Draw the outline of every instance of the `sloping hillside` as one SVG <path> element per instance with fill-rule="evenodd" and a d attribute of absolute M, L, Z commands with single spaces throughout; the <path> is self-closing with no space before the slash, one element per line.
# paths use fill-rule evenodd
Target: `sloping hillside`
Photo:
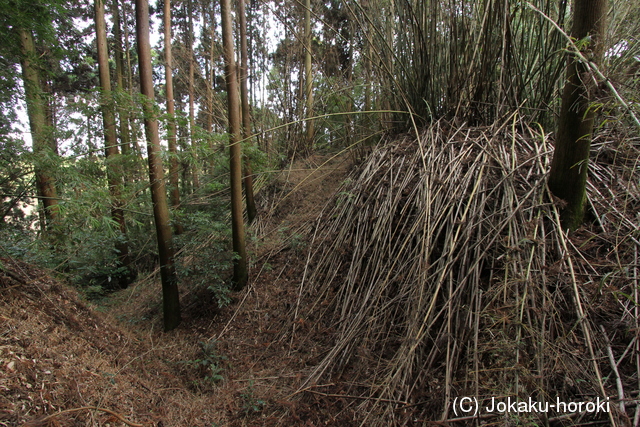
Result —
<path fill-rule="evenodd" d="M 333 158 L 317 156 L 298 161 L 280 174 L 260 197 L 261 215 L 251 229 L 253 259 L 250 283 L 246 290 L 232 295 L 234 303 L 221 309 L 215 308 L 215 300 L 204 290 L 182 288 L 183 322 L 177 330 L 168 334 L 162 332 L 160 286 L 157 277 L 149 276 L 93 305 L 82 300 L 74 289 L 52 278 L 52 273 L 15 260 L 3 258 L 0 265 L 0 426 L 40 425 L 115 426 L 128 425 L 165 426 L 325 425 L 333 419 L 333 425 L 346 425 L 347 414 L 341 417 L 330 415 L 340 410 L 333 399 L 315 395 L 296 394 L 297 389 L 321 354 L 328 335 L 293 315 L 310 240 L 309 232 L 326 203 L 346 176 L 350 162 L 347 155 Z M 293 342 L 288 335 L 293 329 L 304 330 L 317 339 L 314 345 L 308 345 L 308 340 Z"/>
<path fill-rule="evenodd" d="M 163 353 L 171 350 L 154 345 L 152 337 L 146 338 L 130 333 L 107 317 L 95 312 L 79 299 L 75 291 L 52 278 L 49 273 L 18 261 L 2 258 L 0 262 L 0 424 L 4 426 L 55 426 L 120 425 L 126 419 L 130 425 L 210 425 L 216 418 L 202 397 L 195 395 L 178 375 L 177 367 L 163 362 Z M 88 409 L 88 407 L 104 408 L 105 410 Z"/>

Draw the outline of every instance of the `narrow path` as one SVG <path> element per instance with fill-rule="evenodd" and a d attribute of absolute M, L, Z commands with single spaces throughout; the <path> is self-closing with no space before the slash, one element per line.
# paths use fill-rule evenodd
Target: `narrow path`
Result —
<path fill-rule="evenodd" d="M 329 201 L 346 178 L 352 162 L 348 154 L 329 156 L 314 155 L 306 159 L 295 161 L 289 169 L 284 170 L 276 180 L 273 193 L 266 195 L 260 217 L 252 227 L 254 233 L 258 243 L 254 247 L 255 253 L 259 258 L 276 250 L 282 250 L 288 245 L 294 236 L 296 241 L 304 237 L 313 225 L 314 220 L 318 217 L 325 205 Z"/>
<path fill-rule="evenodd" d="M 77 292 L 51 278 L 49 273 L 6 259 L 1 260 L 0 283 L 0 323 L 7 331 L 0 345 L 0 386 L 7 396 L 0 394 L 0 405 L 8 409 L 0 417 L 0 425 L 20 425 L 29 419 L 40 425 L 37 416 L 42 412 L 54 413 L 65 408 L 76 412 L 48 420 L 60 426 L 73 417 L 84 425 L 106 425 L 102 411 L 87 410 L 91 407 L 105 408 L 146 426 L 232 427 L 249 426 L 302 426 L 325 425 L 335 411 L 328 403 L 319 404 L 304 394 L 294 394 L 308 374 L 307 370 L 318 363 L 332 335 L 293 315 L 296 305 L 311 239 L 310 233 L 318 216 L 346 176 L 350 163 L 348 154 L 332 158 L 317 155 L 303 161 L 296 161 L 291 168 L 279 174 L 272 189 L 258 196 L 263 205 L 259 220 L 249 229 L 251 258 L 250 282 L 246 289 L 233 295 L 233 303 L 219 310 L 205 284 L 183 300 L 183 323 L 174 331 L 165 334 L 161 329 L 161 287 L 157 276 L 150 275 L 105 300 L 99 305 L 90 306 L 77 296 Z M 295 327 L 295 339 L 290 338 Z"/>
<path fill-rule="evenodd" d="M 269 192 L 261 196 L 263 209 L 258 220 L 251 226 L 249 233 L 252 237 L 249 249 L 252 261 L 249 284 L 246 290 L 235 295 L 237 302 L 224 309 L 212 324 L 209 340 L 216 340 L 219 352 L 229 358 L 224 374 L 225 381 L 214 397 L 216 406 L 225 408 L 229 417 L 224 425 L 299 425 L 302 419 L 323 419 L 322 408 L 308 406 L 292 396 L 304 378 L 308 367 L 317 364 L 324 349 L 323 343 L 306 340 L 304 344 L 291 340 L 291 331 L 295 328 L 302 337 L 310 326 L 293 316 L 297 302 L 313 228 L 323 208 L 346 178 L 351 164 L 349 154 L 334 157 L 315 155 L 304 160 L 295 161 L 289 169 L 282 172 Z"/>

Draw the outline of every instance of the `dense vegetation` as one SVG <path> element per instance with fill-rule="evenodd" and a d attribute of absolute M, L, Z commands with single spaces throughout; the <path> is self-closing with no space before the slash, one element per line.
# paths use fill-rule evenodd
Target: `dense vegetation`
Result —
<path fill-rule="evenodd" d="M 181 320 L 177 289 L 202 289 L 220 308 L 231 302 L 230 293 L 244 289 L 252 259 L 245 246 L 255 232 L 245 227 L 265 214 L 265 200 L 253 195 L 270 188 L 273 172 L 314 153 L 356 152 L 359 160 L 380 142 L 396 148 L 375 151 L 354 186 L 346 187 L 324 231 L 336 241 L 312 247 L 309 298 L 333 298 L 336 317 L 342 319 L 336 345 L 311 378 L 318 380 L 337 365 L 346 366 L 349 354 L 362 343 L 366 351 L 394 353 L 379 363 L 389 375 L 379 396 L 407 403 L 415 388 L 425 384 L 413 370 L 438 368 L 438 356 L 424 346 L 447 341 L 447 363 L 468 344 L 469 318 L 480 329 L 481 317 L 439 317 L 460 307 L 480 307 L 484 293 L 515 291 L 491 286 L 496 268 L 526 276 L 550 268 L 543 260 L 553 252 L 541 244 L 521 258 L 500 251 L 549 238 L 549 248 L 566 244 L 561 230 L 599 229 L 615 235 L 605 216 L 616 217 L 618 234 L 630 237 L 614 245 L 622 264 L 632 262 L 630 242 L 637 238 L 637 165 L 630 160 L 637 153 L 640 109 L 640 4 L 635 0 L 430 1 L 413 0 L 199 1 L 96 1 L 90 5 L 70 0 L 0 0 L 0 257 L 15 258 L 52 269 L 93 299 L 132 284 L 142 274 L 161 272 L 166 330 L 174 329 Z M 588 198 L 588 189 L 625 200 L 607 210 L 602 199 Z M 377 268 L 392 271 L 406 261 L 406 278 L 386 278 Z M 519 294 L 514 302 L 532 318 L 537 304 L 525 305 Z M 611 176 L 599 166 L 588 166 L 590 156 L 610 166 Z M 440 280 L 422 288 L 408 277 Z M 508 337 L 549 339 L 519 330 Z M 446 389 L 449 397 L 454 367 L 447 364 Z M 363 276 L 371 283 L 372 294 L 361 294 Z M 557 323 L 570 306 L 555 306 Z M 419 322 L 427 318 L 436 331 L 425 331 Z M 465 288 L 466 299 L 457 294 L 452 284 Z M 532 235 L 519 227 L 526 223 L 537 231 Z M 432 216 L 419 217 L 426 203 Z M 422 267 L 409 261 L 419 258 L 427 261 Z M 482 233 L 496 237 L 488 245 Z M 557 225 L 560 235 L 547 231 Z M 450 300 L 438 295 L 446 289 Z M 393 316 L 381 314 L 391 307 Z"/>
<path fill-rule="evenodd" d="M 572 6 L 566 2 L 486 2 L 336 2 L 288 3 L 251 2 L 246 9 L 247 66 L 249 102 L 253 110 L 243 142 L 243 152 L 260 186 L 262 171 L 280 166 L 289 159 L 312 150 L 372 143 L 384 132 L 410 129 L 441 117 L 455 118 L 456 123 L 488 124 L 515 110 L 551 131 L 555 126 L 567 50 L 588 48 L 589 40 L 568 40 Z M 2 8 L 2 153 L 3 233 L 7 251 L 71 273 L 74 278 L 124 275 L 122 253 L 129 246 L 137 269 L 151 266 L 155 249 L 150 240 L 149 190 L 142 160 L 146 155 L 143 133 L 133 9 L 129 3 L 107 3 L 108 66 L 113 88 L 107 99 L 101 100 L 94 9 L 70 2 L 4 2 Z M 161 71 L 167 49 L 158 41 L 153 49 L 154 83 L 163 138 L 175 132 L 177 142 L 163 155 L 170 172 L 174 226 L 206 237 L 205 227 L 226 237 L 227 161 L 221 148 L 226 142 L 227 114 L 218 4 L 191 0 L 169 5 L 173 56 L 172 70 L 175 114 L 166 114 L 167 90 Z M 601 69 L 606 81 L 591 73 L 599 88 L 592 105 L 597 128 L 619 124 L 621 130 L 633 124 L 628 108 L 637 110 L 638 6 L 632 1 L 617 1 L 609 4 L 608 31 L 599 50 L 606 53 Z M 28 144 L 19 129 L 28 122 L 23 98 L 33 92 L 43 116 L 38 136 L 32 131 L 33 142 Z M 116 156 L 105 155 L 101 111 L 113 111 L 114 141 L 106 144 Z M 151 6 L 154 40 L 161 39 L 163 3 Z M 33 52 L 26 52 L 19 41 L 20 32 L 33 36 Z M 35 83 L 28 83 L 23 71 L 27 59 L 38 75 Z M 627 106 L 617 101 L 607 85 L 614 86 Z M 110 213 L 116 204 L 124 212 L 122 220 Z M 44 233 L 48 215 L 56 219 Z M 214 239 L 223 249 L 225 239 Z"/>

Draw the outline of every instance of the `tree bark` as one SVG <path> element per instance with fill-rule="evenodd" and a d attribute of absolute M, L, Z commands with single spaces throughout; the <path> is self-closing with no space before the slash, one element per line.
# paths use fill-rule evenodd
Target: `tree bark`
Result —
<path fill-rule="evenodd" d="M 306 111 L 306 136 L 305 134 L 306 143 L 305 149 L 308 153 L 313 150 L 314 136 L 315 131 L 314 126 L 314 121 L 310 118 L 314 115 L 313 106 L 313 85 L 312 62 L 312 57 L 311 53 L 312 45 L 311 20 L 311 5 L 310 0 L 306 0 L 305 5 L 304 33 L 305 55 L 305 89 Z"/>
<path fill-rule="evenodd" d="M 189 131 L 190 143 L 192 154 L 192 164 L 193 186 L 194 190 L 200 187 L 199 178 L 198 156 L 197 145 L 195 134 L 195 66 L 193 46 L 193 9 L 192 0 L 188 0 L 187 3 L 188 28 L 187 35 L 187 42 L 189 58 L 189 77 L 188 82 L 189 104 Z"/>
<path fill-rule="evenodd" d="M 116 242 L 116 248 L 120 265 L 129 270 L 131 266 L 131 259 L 129 253 L 129 248 L 126 237 L 126 227 L 121 198 L 122 174 L 122 168 L 119 162 L 119 152 L 117 140 L 113 98 L 111 88 L 105 17 L 104 5 L 103 0 L 95 0 L 95 20 L 99 75 L 101 90 L 101 104 L 105 144 L 106 164 L 108 183 L 112 206 L 111 210 L 112 218 L 118 225 L 123 240 Z M 124 282 L 125 287 L 129 283 Z"/>
<path fill-rule="evenodd" d="M 248 278 L 242 203 L 242 158 L 241 147 L 239 143 L 241 131 L 240 116 L 240 109 L 238 97 L 236 64 L 234 54 L 232 25 L 230 0 L 221 0 L 221 18 L 225 67 L 225 74 L 227 86 L 228 111 L 229 117 L 231 196 L 232 218 L 233 251 L 239 256 L 234 261 L 234 290 L 240 290 L 246 285 Z"/>
<path fill-rule="evenodd" d="M 130 99 L 134 99 L 133 70 L 131 55 L 130 37 L 129 30 L 129 17 L 128 19 L 130 4 L 127 0 L 122 0 L 121 7 L 124 24 L 124 45 L 125 59 L 127 74 L 127 82 Z M 131 147 L 137 157 L 141 159 L 143 158 L 142 152 L 138 142 L 139 128 L 135 117 L 128 112 L 128 125 Z M 118 2 L 121 0 L 113 0 Z"/>
<path fill-rule="evenodd" d="M 586 197 L 586 184 L 590 149 L 594 118 L 594 112 L 591 106 L 597 86 L 587 64 L 579 62 L 575 56 L 571 56 L 568 61 L 567 71 L 556 138 L 556 144 L 549 179 L 549 188 L 554 195 L 564 201 L 561 211 L 561 221 L 564 229 L 574 230 L 582 224 L 584 213 L 584 204 Z M 604 32 L 606 24 L 607 2 L 603 0 L 574 0 L 574 19 L 571 36 L 581 44 L 587 41 L 585 56 L 596 64 L 601 62 L 603 55 Z"/>
<path fill-rule="evenodd" d="M 251 114 L 250 109 L 247 84 L 248 76 L 248 61 L 247 30 L 245 4 L 245 0 L 237 0 L 240 31 L 241 55 L 240 80 L 240 85 L 242 112 L 242 137 L 248 143 L 252 143 L 249 139 L 252 134 Z M 247 210 L 247 215 L 249 223 L 253 221 L 257 214 L 253 188 L 253 175 L 251 163 L 247 156 L 244 156 L 244 177 L 245 195 Z"/>
<path fill-rule="evenodd" d="M 21 62 L 27 108 L 32 138 L 33 150 L 39 160 L 34 166 L 38 196 L 43 204 L 46 221 L 49 226 L 58 219 L 59 211 L 56 186 L 49 163 L 51 157 L 55 155 L 54 151 L 50 142 L 52 138 L 52 129 L 47 124 L 46 102 L 39 68 L 35 61 L 37 54 L 31 32 L 21 28 L 17 28 L 18 33 L 21 44 Z"/>
<path fill-rule="evenodd" d="M 167 136 L 169 155 L 169 189 L 171 205 L 176 211 L 180 206 L 179 175 L 179 167 L 176 134 L 175 112 L 173 82 L 173 60 L 172 56 L 171 21 L 171 0 L 164 0 L 164 35 L 165 61 L 165 79 L 167 104 L 168 124 Z M 183 226 L 177 221 L 175 221 L 174 228 L 175 234 L 179 235 L 183 233 Z"/>
<path fill-rule="evenodd" d="M 113 30 L 115 42 L 115 49 L 114 56 L 116 68 L 116 86 L 120 91 L 125 92 L 124 77 L 124 58 L 121 23 L 118 1 L 114 0 L 112 3 L 112 13 L 114 24 Z M 130 146 L 129 113 L 128 108 L 118 103 L 119 129 L 121 144 L 121 152 L 125 155 L 129 154 L 130 150 Z"/>
<path fill-rule="evenodd" d="M 181 319 L 177 278 L 174 263 L 174 252 L 165 187 L 158 126 L 154 108 L 154 92 L 151 61 L 151 51 L 149 37 L 149 17 L 148 0 L 135 0 L 136 26 L 141 90 L 143 101 L 143 108 L 149 167 L 149 175 L 159 253 L 163 294 L 164 329 L 169 331 L 177 327 Z"/>
<path fill-rule="evenodd" d="M 213 88 L 215 84 L 215 77 L 214 73 L 215 61 L 215 16 L 213 4 L 210 4 L 211 9 L 209 10 L 205 7 L 203 7 L 203 20 L 208 29 L 209 33 L 210 43 L 208 47 L 208 56 L 205 57 L 206 69 L 206 78 L 207 82 L 206 87 L 206 108 L 207 114 L 206 129 L 209 133 L 213 132 L 213 120 L 214 116 L 213 107 Z M 213 146 L 207 147 L 212 150 Z"/>

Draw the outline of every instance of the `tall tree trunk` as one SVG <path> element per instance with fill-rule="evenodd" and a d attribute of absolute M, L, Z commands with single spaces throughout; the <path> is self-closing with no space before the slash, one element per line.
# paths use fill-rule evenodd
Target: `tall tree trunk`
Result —
<path fill-rule="evenodd" d="M 129 252 L 129 248 L 126 237 L 126 227 L 121 198 L 122 174 L 122 168 L 119 162 L 119 153 L 117 141 L 113 98 L 111 88 L 106 29 L 104 5 L 103 0 L 95 0 L 95 20 L 99 75 L 101 90 L 101 104 L 105 144 L 106 164 L 108 183 L 112 206 L 111 211 L 113 220 L 118 224 L 122 239 L 116 243 L 120 265 L 128 269 L 132 266 Z M 129 285 L 125 281 L 124 286 Z"/>
<path fill-rule="evenodd" d="M 375 133 L 376 129 L 376 122 L 373 118 L 374 115 L 367 113 L 372 110 L 372 98 L 371 91 L 373 76 L 372 71 L 373 46 L 370 38 L 366 38 L 365 42 L 365 54 L 363 58 L 364 64 L 364 78 L 365 82 L 364 105 L 364 111 L 366 112 L 363 117 L 362 136 L 366 138 L 365 145 L 367 145 L 371 134 Z"/>
<path fill-rule="evenodd" d="M 265 132 L 265 130 L 268 126 L 264 119 L 258 121 L 259 125 L 258 140 L 259 147 L 266 153 L 268 159 L 271 160 L 271 141 L 273 137 L 273 132 Z M 263 53 L 260 57 L 261 85 L 260 93 L 261 91 L 260 102 L 261 111 L 265 111 L 266 99 L 266 91 L 268 78 L 267 67 L 267 55 Z M 254 6 L 256 12 L 256 16 L 260 16 L 263 24 L 264 24 L 267 13 L 266 9 L 271 6 L 267 6 L 263 1 L 260 6 L 260 11 Z M 262 40 L 266 40 L 268 32 L 268 25 L 261 25 L 262 29 Z"/>
<path fill-rule="evenodd" d="M 579 227 L 583 220 L 588 165 L 594 117 L 594 111 L 590 104 L 594 101 L 594 91 L 597 86 L 587 64 L 579 62 L 575 56 L 571 56 L 568 62 L 566 80 L 563 94 L 554 154 L 549 179 L 549 188 L 555 196 L 563 200 L 566 204 L 561 210 L 561 219 L 563 228 L 573 230 Z M 580 41 L 590 36 L 590 40 L 585 49 L 584 55 L 595 63 L 600 63 L 603 55 L 604 34 L 606 23 L 607 4 L 606 0 L 574 0 L 574 19 L 571 37 Z"/>
<path fill-rule="evenodd" d="M 206 69 L 206 97 L 205 101 L 207 114 L 206 127 L 207 132 L 213 132 L 213 119 L 214 115 L 213 110 L 213 89 L 215 82 L 215 75 L 214 71 L 215 63 L 215 17 L 213 3 L 210 4 L 211 9 L 207 11 L 207 7 L 203 7 L 203 20 L 206 27 L 208 23 L 210 43 L 208 47 L 208 56 L 205 57 Z M 211 145 L 210 149 L 214 149 Z"/>
<path fill-rule="evenodd" d="M 181 182 L 181 193 L 184 195 L 191 194 L 193 190 L 191 176 L 191 170 L 192 172 L 189 156 L 190 149 L 189 146 L 189 128 L 188 124 L 183 122 L 181 125 L 177 126 L 177 143 L 180 154 L 180 172 L 182 177 Z M 186 108 L 182 95 L 178 93 L 174 98 L 177 110 L 183 112 Z"/>
<path fill-rule="evenodd" d="M 240 114 L 240 109 L 238 97 L 237 78 L 236 66 L 234 53 L 232 24 L 230 0 L 221 0 L 221 18 L 225 67 L 225 74 L 227 86 L 228 112 L 229 116 L 231 197 L 232 219 L 233 250 L 237 253 L 238 257 L 234 262 L 234 289 L 238 290 L 243 288 L 246 284 L 248 279 L 247 262 L 244 229 L 242 199 L 242 158 L 241 147 L 239 143 L 241 133 Z"/>
<path fill-rule="evenodd" d="M 200 187 L 199 180 L 198 155 L 195 134 L 195 57 L 193 47 L 193 7 L 192 0 L 188 0 L 187 5 L 188 27 L 187 40 L 189 59 L 189 77 L 188 82 L 189 104 L 189 133 L 192 156 L 192 168 L 193 186 L 194 190 Z"/>
<path fill-rule="evenodd" d="M 346 83 L 347 87 L 353 87 L 353 42 L 352 38 L 355 31 L 353 27 L 353 21 L 349 21 L 348 28 L 349 28 L 348 37 L 346 41 L 348 44 L 348 54 L 346 68 L 344 73 L 346 78 Z M 352 114 L 347 114 L 344 116 L 345 120 L 345 146 L 349 148 L 352 144 L 355 137 L 354 132 L 354 122 Z M 354 95 L 350 95 L 347 102 L 348 104 L 346 112 L 351 113 L 355 111 Z"/>
<path fill-rule="evenodd" d="M 395 0 L 390 0 L 389 4 L 387 8 L 388 12 L 385 22 L 386 38 L 386 43 L 384 51 L 386 52 L 386 69 L 385 78 L 386 82 L 382 97 L 378 97 L 376 108 L 387 111 L 382 114 L 381 120 L 383 123 L 382 127 L 386 130 L 393 128 L 393 113 L 388 112 L 392 109 L 392 102 L 396 89 L 396 81 L 394 54 L 396 47 L 395 39 L 396 35 L 395 15 L 396 13 Z"/>
<path fill-rule="evenodd" d="M 115 42 L 115 49 L 114 56 L 116 68 L 116 84 L 118 89 L 124 93 L 125 92 L 124 75 L 124 53 L 120 15 L 118 0 L 112 1 L 112 13 L 114 24 L 113 30 Z M 130 146 L 129 113 L 128 107 L 119 102 L 118 104 L 119 130 L 121 142 L 121 152 L 126 155 L 130 153 Z"/>
<path fill-rule="evenodd" d="M 49 224 L 57 220 L 59 212 L 57 193 L 48 158 L 55 155 L 51 142 L 53 128 L 52 130 L 47 124 L 46 104 L 39 67 L 36 63 L 37 54 L 31 32 L 22 28 L 18 28 L 21 45 L 21 62 L 27 109 L 32 137 L 33 151 L 39 159 L 34 166 L 38 195 L 43 204 L 45 217 Z"/>
<path fill-rule="evenodd" d="M 131 52 L 129 28 L 128 21 L 129 23 L 128 15 L 130 4 L 129 2 L 122 0 L 122 14 L 124 22 L 124 46 L 127 75 L 127 81 L 129 94 L 131 99 L 134 99 L 133 68 L 131 57 Z M 142 152 L 138 142 L 139 128 L 134 115 L 128 114 L 129 119 L 128 126 L 131 138 L 132 148 L 135 154 L 142 160 Z M 113 0 L 117 2 L 121 0 Z"/>
<path fill-rule="evenodd" d="M 57 129 L 57 124 L 56 119 L 57 115 L 56 100 L 51 83 L 51 81 L 46 78 L 42 78 L 41 83 L 43 91 L 43 95 L 45 102 L 44 104 L 45 108 L 45 116 L 46 120 L 45 124 L 50 131 L 49 137 L 47 139 L 53 153 L 57 156 L 59 156 L 58 145 L 54 130 Z"/>
<path fill-rule="evenodd" d="M 154 92 L 151 61 L 151 51 L 149 37 L 149 17 L 148 0 L 135 0 L 136 18 L 136 25 L 141 91 L 143 98 L 143 106 L 145 130 L 147 141 L 148 158 L 152 200 L 154 209 L 154 217 L 157 235 L 161 273 L 163 296 L 164 330 L 168 331 L 177 327 L 181 320 L 177 277 L 174 264 L 174 253 L 164 179 L 158 124 L 154 108 Z"/>
<path fill-rule="evenodd" d="M 242 137 L 248 143 L 252 143 L 249 139 L 253 133 L 252 131 L 251 116 L 247 84 L 248 76 L 248 59 L 247 30 L 245 6 L 245 0 L 237 0 L 240 29 L 241 58 L 240 77 L 240 85 L 242 112 Z M 250 160 L 244 155 L 244 174 L 245 194 L 247 209 L 247 216 L 250 223 L 253 221 L 257 213 L 253 188 L 253 174 Z"/>
<path fill-rule="evenodd" d="M 209 56 L 204 57 L 205 63 L 206 85 L 205 100 L 206 116 L 205 126 L 205 130 L 210 133 L 213 132 L 213 63 Z M 213 147 L 207 147 L 210 149 Z"/>
<path fill-rule="evenodd" d="M 171 205 L 176 211 L 180 206 L 179 175 L 179 167 L 176 136 L 175 112 L 172 74 L 173 68 L 171 28 L 171 0 L 164 0 L 164 31 L 165 63 L 166 94 L 167 102 L 167 113 L 169 117 L 167 134 L 169 155 L 169 189 Z M 175 233 L 178 235 L 183 233 L 183 226 L 176 220 L 174 227 Z"/>
<path fill-rule="evenodd" d="M 312 57 L 311 53 L 312 45 L 311 20 L 311 5 L 310 0 L 306 0 L 305 5 L 304 34 L 305 56 L 305 90 L 306 112 L 306 143 L 305 149 L 308 153 L 313 149 L 314 135 L 314 121 L 310 119 L 314 116 L 313 106 L 313 85 L 312 62 Z"/>

